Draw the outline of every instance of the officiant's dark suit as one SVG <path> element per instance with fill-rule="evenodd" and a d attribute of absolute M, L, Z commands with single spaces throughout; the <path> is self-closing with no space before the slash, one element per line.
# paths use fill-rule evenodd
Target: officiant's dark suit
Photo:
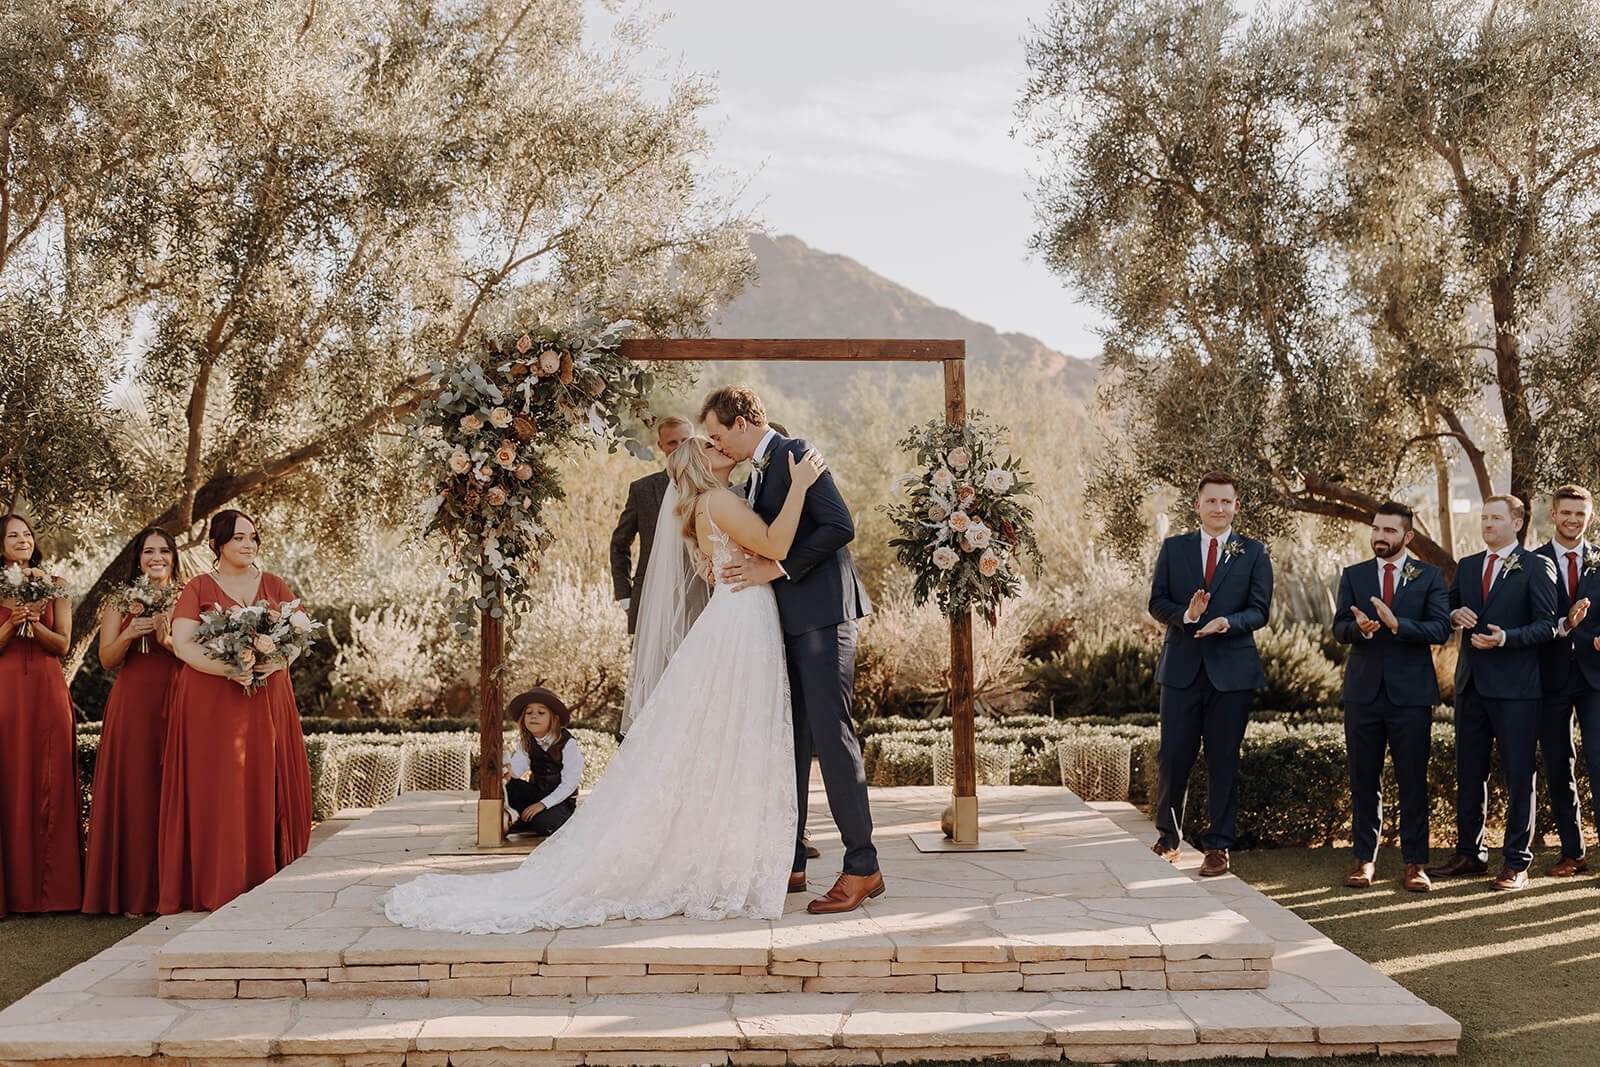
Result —
<path fill-rule="evenodd" d="M 629 634 L 634 633 L 641 595 L 663 499 L 669 484 L 668 474 L 663 470 L 638 478 L 629 485 L 625 505 L 611 539 L 610 559 L 615 600 L 629 600 L 627 612 Z M 632 562 L 632 544 L 636 536 L 640 542 L 637 567 Z"/>
<path fill-rule="evenodd" d="M 1486 575 L 1487 550 L 1459 560 L 1450 592 L 1451 609 L 1470 608 L 1477 616 L 1476 626 L 1463 632 L 1455 679 L 1455 723 L 1457 754 L 1457 848 L 1452 863 L 1429 872 L 1460 874 L 1481 872 L 1487 859 L 1484 830 L 1491 756 L 1497 748 L 1509 798 L 1503 852 L 1506 872 L 1525 872 L 1532 860 L 1530 848 L 1534 819 L 1536 741 L 1542 704 L 1541 649 L 1556 637 L 1558 597 L 1554 561 L 1514 542 L 1502 549 Z M 1491 625 L 1503 632 L 1503 642 L 1494 648 L 1473 648 L 1472 635 L 1492 635 Z"/>
<path fill-rule="evenodd" d="M 790 676 L 799 813 L 793 871 L 804 871 L 806 855 L 803 841 L 812 752 L 814 747 L 831 811 L 845 847 L 843 873 L 865 877 L 878 871 L 860 744 L 852 722 L 853 689 L 858 621 L 873 609 L 847 547 L 855 534 L 853 519 L 830 473 L 825 473 L 808 491 L 793 543 L 781 564 L 787 576 L 772 583 L 784 635 Z M 775 435 L 759 458 L 761 468 L 746 485 L 746 494 L 758 516 L 770 524 L 781 510 L 790 488 L 789 457 L 801 459 L 809 448 L 805 441 Z"/>
<path fill-rule="evenodd" d="M 1448 639 L 1451 629 L 1448 591 L 1442 570 L 1403 553 L 1394 561 L 1371 558 L 1342 571 L 1333 628 L 1336 639 L 1350 646 L 1343 687 L 1345 733 L 1354 811 L 1353 844 L 1357 862 L 1372 863 L 1377 857 L 1381 824 L 1381 778 L 1386 748 L 1392 751 L 1398 792 L 1403 863 L 1420 866 L 1429 863 L 1429 841 L 1427 775 L 1433 707 L 1441 700 L 1431 650 Z M 1363 634 L 1352 609 L 1377 620 L 1372 598 L 1385 599 L 1397 622 L 1394 630 L 1382 624 L 1370 635 Z M 1392 567 L 1386 598 L 1383 566 Z"/>
<path fill-rule="evenodd" d="M 1160 686 L 1160 734 L 1156 818 L 1159 851 L 1175 853 L 1179 846 L 1190 774 L 1203 740 L 1207 772 L 1209 825 L 1200 842 L 1203 850 L 1227 852 L 1234 845 L 1238 799 L 1237 778 L 1240 747 L 1254 690 L 1266 682 L 1252 633 L 1268 622 L 1273 586 L 1272 565 L 1264 544 L 1229 531 L 1219 542 L 1211 581 L 1205 579 L 1208 547 L 1203 530 L 1166 538 L 1155 565 L 1148 612 L 1167 629 L 1155 677 Z M 1200 618 L 1188 623 L 1185 618 L 1193 594 L 1204 587 L 1212 596 Z M 1197 638 L 1201 629 L 1219 616 L 1228 620 L 1227 631 Z"/>

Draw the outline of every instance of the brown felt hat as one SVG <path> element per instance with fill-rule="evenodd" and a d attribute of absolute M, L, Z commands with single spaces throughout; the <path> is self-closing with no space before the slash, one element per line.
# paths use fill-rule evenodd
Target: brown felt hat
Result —
<path fill-rule="evenodd" d="M 534 687 L 512 698 L 506 709 L 507 718 L 513 722 L 519 721 L 526 707 L 531 704 L 542 704 L 556 717 L 560 728 L 567 728 L 570 724 L 572 716 L 570 709 L 557 695 L 550 690 L 542 687 Z"/>

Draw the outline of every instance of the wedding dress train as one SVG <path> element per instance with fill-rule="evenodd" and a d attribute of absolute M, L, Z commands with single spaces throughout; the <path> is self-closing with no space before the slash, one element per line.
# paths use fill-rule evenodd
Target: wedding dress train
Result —
<path fill-rule="evenodd" d="M 569 821 L 513 871 L 480 875 L 425 875 L 391 890 L 383 910 L 394 923 L 414 928 L 469 933 L 504 933 L 594 925 L 613 919 L 653 919 L 678 914 L 706 920 L 737 916 L 774 919 L 783 913 L 796 829 L 793 738 L 784 647 L 773 591 L 763 584 L 738 591 L 719 586 L 668 665 L 605 773 Z M 713 561 L 719 568 L 733 558 L 729 539 L 711 522 Z"/>

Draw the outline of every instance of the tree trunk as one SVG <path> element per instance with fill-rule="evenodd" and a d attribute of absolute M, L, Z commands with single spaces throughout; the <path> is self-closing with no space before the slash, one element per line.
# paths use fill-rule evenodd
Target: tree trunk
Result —
<path fill-rule="evenodd" d="M 1450 469 L 1445 450 L 1436 439 L 1432 446 L 1432 458 L 1436 479 L 1436 489 L 1438 512 L 1438 541 L 1441 547 L 1453 555 L 1455 550 L 1454 543 L 1452 505 L 1452 485 Z"/>

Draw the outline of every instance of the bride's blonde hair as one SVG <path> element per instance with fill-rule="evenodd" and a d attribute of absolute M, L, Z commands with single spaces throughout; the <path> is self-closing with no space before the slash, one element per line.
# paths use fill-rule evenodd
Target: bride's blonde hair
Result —
<path fill-rule="evenodd" d="M 724 487 L 724 483 L 715 476 L 705 458 L 704 448 L 712 443 L 706 437 L 695 435 L 682 442 L 667 459 L 666 469 L 678 491 L 679 499 L 676 508 L 682 535 L 693 547 L 698 545 L 695 527 L 695 513 L 699 499 L 710 491 Z"/>

